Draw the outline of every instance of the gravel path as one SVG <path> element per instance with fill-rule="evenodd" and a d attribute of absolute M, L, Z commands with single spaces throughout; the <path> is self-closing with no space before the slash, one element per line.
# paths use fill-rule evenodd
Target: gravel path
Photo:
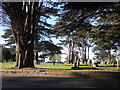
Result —
<path fill-rule="evenodd" d="M 7 75 L 10 76 L 32 76 L 36 77 L 40 76 L 45 77 L 78 77 L 82 79 L 96 79 L 94 80 L 99 79 L 97 80 L 106 79 L 104 80 L 108 79 L 111 80 L 109 79 L 113 79 L 117 80 L 120 79 L 120 71 L 108 71 L 92 70 L 63 70 L 47 69 L 34 69 L 26 68 L 24 69 L 20 69 L 16 70 L 12 69 L 8 69 L 0 70 L 0 71 L 4 77 L 5 76 Z"/>

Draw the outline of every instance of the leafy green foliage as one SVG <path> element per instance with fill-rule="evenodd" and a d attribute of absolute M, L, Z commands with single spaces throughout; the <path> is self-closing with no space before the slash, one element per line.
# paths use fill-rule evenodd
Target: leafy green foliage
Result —
<path fill-rule="evenodd" d="M 92 42 L 95 44 L 94 49 L 95 52 L 99 52 L 100 53 L 96 56 L 99 57 L 103 57 L 105 59 L 109 58 L 110 54 L 109 56 L 109 51 L 113 50 L 116 51 L 119 46 L 120 40 L 119 41 L 120 33 L 120 22 L 119 24 L 120 20 L 119 16 L 120 8 L 119 10 L 120 5 L 119 3 L 115 3 L 112 5 L 108 5 L 108 8 L 104 8 L 103 12 L 99 15 L 99 19 L 98 17 L 96 21 L 97 23 L 97 25 L 93 27 L 91 32 L 92 32 L 91 34 Z"/>
<path fill-rule="evenodd" d="M 9 50 L 5 48 L 3 50 L 3 58 L 7 63 L 11 58 L 11 54 Z"/>
<path fill-rule="evenodd" d="M 50 52 L 50 54 L 61 54 L 61 51 L 60 51 L 62 48 L 55 45 L 51 42 L 47 41 L 43 41 L 38 45 L 40 46 L 39 49 L 41 51 Z"/>
<path fill-rule="evenodd" d="M 58 47 L 51 42 L 50 43 L 50 38 L 53 34 L 57 36 L 55 37 L 62 37 L 67 39 L 62 41 L 62 42 L 66 47 L 68 44 L 69 53 L 70 51 L 69 55 L 72 56 L 72 60 L 74 57 L 74 52 L 79 51 L 80 52 L 83 59 L 86 59 L 86 48 L 88 48 L 89 50 L 90 44 L 90 39 L 93 44 L 94 42 L 94 50 L 93 50 L 96 54 L 98 59 L 109 59 L 109 60 L 113 57 L 114 57 L 111 53 L 110 54 L 111 50 L 117 51 L 117 50 L 120 45 L 120 39 L 119 41 L 120 33 L 120 7 L 120 3 L 93 3 L 80 3 L 82 2 L 77 3 L 69 2 L 60 7 L 62 7 L 62 12 L 58 14 L 58 10 L 57 7 L 52 8 L 52 6 L 56 5 L 58 4 L 51 3 L 47 3 L 43 4 L 41 10 L 37 9 L 39 8 L 34 8 L 36 12 L 34 14 L 38 15 L 37 16 L 35 24 L 35 28 L 34 32 L 35 36 L 34 38 L 35 42 L 35 49 L 37 52 L 39 48 L 40 51 L 44 51 L 48 53 L 55 54 L 61 53 L 60 51 L 60 47 Z M 12 22 L 13 25 L 16 25 L 15 21 L 19 26 L 19 28 L 22 28 L 16 32 L 23 36 L 27 33 L 22 33 L 18 31 L 25 30 L 26 25 L 24 25 L 27 14 L 25 9 L 21 10 L 22 4 L 23 3 L 4 3 L 3 7 L 7 12 L 7 14 L 11 17 L 15 17 L 11 19 L 15 22 Z M 52 25 L 46 22 L 47 18 L 51 19 L 50 15 L 56 16 L 60 16 L 58 20 L 54 26 L 52 28 Z M 8 42 L 9 46 L 13 42 L 13 38 L 10 34 L 9 30 L 2 36 L 5 38 L 9 37 Z M 45 40 L 45 37 L 49 38 L 49 42 Z M 12 7 L 10 11 L 6 8 L 10 8 L 8 7 Z M 92 22 L 96 21 L 96 25 L 92 23 Z M 24 42 L 24 37 L 20 40 Z M 11 6 L 15 6 L 13 5 L 17 5 L 16 8 Z M 17 20 L 18 18 L 19 22 L 14 20 Z M 29 38 L 25 40 L 29 41 Z M 23 16 L 22 18 L 18 16 Z M 25 26 L 23 27 L 20 26 Z"/>
<path fill-rule="evenodd" d="M 6 43 L 5 46 L 15 46 L 12 44 L 15 44 L 15 40 L 12 34 L 12 30 L 11 29 L 7 29 L 3 31 L 5 32 L 3 36 L 2 34 L 2 38 L 4 38 Z"/>

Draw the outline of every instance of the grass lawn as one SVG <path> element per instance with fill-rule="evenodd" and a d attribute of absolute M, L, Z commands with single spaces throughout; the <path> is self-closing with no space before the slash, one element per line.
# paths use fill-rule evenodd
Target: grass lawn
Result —
<path fill-rule="evenodd" d="M 49 69 L 71 69 L 72 66 L 73 68 L 73 64 L 62 64 L 56 63 L 54 66 L 53 63 L 42 63 L 39 65 L 35 65 L 36 68 L 40 68 Z"/>
<path fill-rule="evenodd" d="M 73 68 L 73 64 L 60 64 L 56 63 L 54 66 L 52 63 L 42 63 L 39 65 L 35 65 L 36 68 L 49 69 L 71 69 L 72 66 Z M 94 68 L 91 66 L 86 65 L 82 64 L 81 66 L 80 64 L 80 69 L 83 70 L 120 70 L 120 68 L 118 68 L 115 66 L 110 65 L 104 66 L 106 65 L 99 65 L 99 67 Z M 15 62 L 12 63 L 8 62 L 3 62 L 5 63 L 0 63 L 1 68 L 0 66 L 0 68 L 4 69 L 8 69 L 15 66 Z"/>
<path fill-rule="evenodd" d="M 1 63 L 0 61 L 0 68 L 4 69 L 8 69 L 14 67 L 15 66 L 15 62 L 9 63 L 11 62 L 7 62 Z"/>

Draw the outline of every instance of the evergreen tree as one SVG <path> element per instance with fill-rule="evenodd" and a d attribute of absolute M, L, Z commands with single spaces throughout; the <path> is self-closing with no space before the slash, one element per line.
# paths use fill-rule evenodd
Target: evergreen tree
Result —
<path fill-rule="evenodd" d="M 41 14 L 42 7 L 44 8 L 43 2 L 22 2 L 24 3 L 20 2 L 14 2 L 16 3 L 9 2 L 11 3 L 7 2 L 5 3 L 6 2 L 2 3 L 2 6 L 4 10 L 9 17 L 10 19 L 10 23 L 12 28 L 12 32 L 15 39 L 16 45 L 16 58 L 17 64 L 16 62 L 16 67 L 20 68 L 25 67 L 34 67 L 33 61 L 34 59 L 34 41 L 36 42 L 39 40 L 35 39 L 36 38 L 34 37 L 38 35 L 37 33 L 37 31 L 36 27 L 38 27 L 38 20 L 40 23 L 40 17 L 42 13 Z M 45 21 L 44 24 L 47 24 Z M 51 7 L 50 9 L 52 9 Z"/>
<path fill-rule="evenodd" d="M 9 49 L 7 48 L 3 48 L 2 52 L 3 50 L 3 55 L 2 53 L 3 57 L 3 60 L 7 61 L 6 62 L 10 61 L 11 57 L 11 53 Z"/>
<path fill-rule="evenodd" d="M 116 51 L 117 49 L 120 45 L 119 46 L 120 40 L 119 42 L 120 32 L 120 19 L 119 17 L 120 13 L 119 15 L 120 8 L 119 10 L 120 5 L 119 3 L 115 3 L 115 4 L 108 6 L 108 8 L 104 8 L 104 13 L 103 11 L 100 15 L 99 13 L 99 18 L 97 18 L 97 25 L 93 27 L 91 35 L 93 39 L 92 41 L 93 41 L 95 45 L 94 50 L 95 51 L 99 52 L 99 57 L 101 54 L 101 57 L 105 57 L 105 54 L 102 55 L 102 53 L 106 52 L 107 54 L 108 63 L 111 63 L 111 50 L 112 50 Z"/>

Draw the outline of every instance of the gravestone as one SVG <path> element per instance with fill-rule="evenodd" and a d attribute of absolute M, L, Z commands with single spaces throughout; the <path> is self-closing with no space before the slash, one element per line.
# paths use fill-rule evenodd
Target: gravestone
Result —
<path fill-rule="evenodd" d="M 93 66 L 94 67 L 98 67 L 98 63 L 93 63 L 92 67 Z"/>

